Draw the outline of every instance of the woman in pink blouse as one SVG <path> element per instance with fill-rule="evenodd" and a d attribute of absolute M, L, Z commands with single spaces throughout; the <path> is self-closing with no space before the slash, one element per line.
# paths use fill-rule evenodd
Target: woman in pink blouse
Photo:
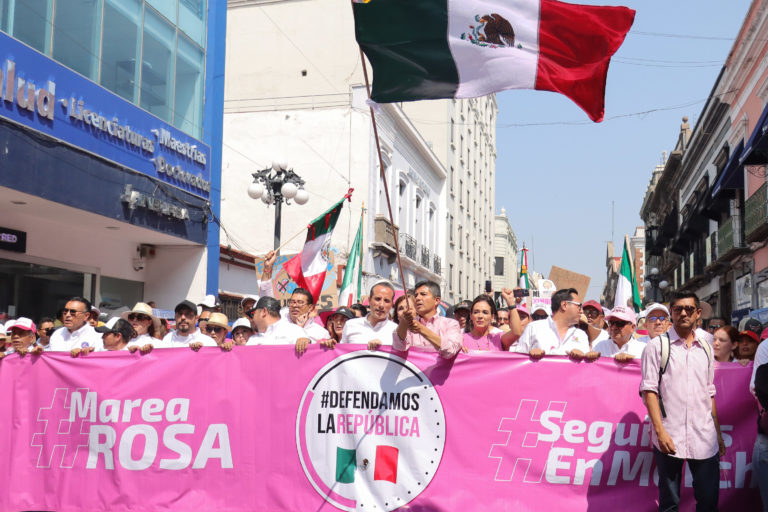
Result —
<path fill-rule="evenodd" d="M 473 301 L 470 311 L 470 321 L 468 325 L 469 331 L 464 334 L 462 348 L 463 352 L 486 351 L 508 351 L 513 342 L 515 336 L 512 331 L 504 332 L 493 327 L 491 322 L 496 313 L 496 307 L 492 299 L 486 295 L 480 295 Z"/>

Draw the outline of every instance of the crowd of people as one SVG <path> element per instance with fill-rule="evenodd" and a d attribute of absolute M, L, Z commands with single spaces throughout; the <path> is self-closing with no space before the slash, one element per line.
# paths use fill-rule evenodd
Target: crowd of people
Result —
<path fill-rule="evenodd" d="M 460 352 L 470 354 L 481 351 L 510 351 L 538 359 L 548 355 L 566 356 L 575 361 L 611 357 L 619 364 L 639 359 L 642 369 L 641 394 L 653 427 L 651 431 L 659 476 L 660 510 L 674 510 L 679 499 L 682 464 L 685 460 L 692 471 L 697 510 L 717 510 L 719 461 L 725 449 L 718 422 L 715 401 L 714 368 L 716 364 L 754 364 L 754 369 L 768 361 L 768 344 L 761 343 L 768 335 L 768 330 L 757 319 L 747 319 L 739 330 L 719 318 L 711 318 L 703 328 L 699 300 L 693 293 L 676 293 L 669 304 L 654 303 L 638 314 L 631 308 L 619 305 L 609 310 L 593 299 L 581 303 L 577 289 L 560 289 L 551 296 L 550 304 L 537 303 L 529 308 L 515 290 L 503 289 L 500 294 L 506 306 L 499 308 L 491 294 L 482 294 L 471 301 L 462 301 L 441 315 L 441 293 L 439 284 L 425 280 L 403 294 L 387 281 L 379 281 L 369 290 L 368 303 L 316 312 L 314 296 L 302 287 L 294 290 L 285 307 L 267 291 L 272 286 L 260 286 L 261 296 L 246 296 L 241 303 L 242 316 L 231 323 L 212 295 L 199 304 L 183 299 L 175 307 L 172 325 L 154 315 L 152 305 L 140 302 L 118 316 L 100 322 L 97 310 L 83 297 L 70 297 L 56 318 L 16 318 L 0 326 L 0 358 L 14 353 L 20 356 L 38 355 L 46 351 L 68 352 L 72 357 L 82 357 L 94 351 L 126 351 L 146 353 L 156 349 L 217 347 L 230 352 L 234 346 L 291 345 L 301 355 L 312 342 L 331 350 L 338 344 L 361 344 L 374 351 L 385 344 L 400 352 L 416 348 L 450 360 Z M 768 504 L 768 432 L 759 429 L 752 465 L 765 500 Z M 750 388 L 755 393 L 755 371 Z"/>

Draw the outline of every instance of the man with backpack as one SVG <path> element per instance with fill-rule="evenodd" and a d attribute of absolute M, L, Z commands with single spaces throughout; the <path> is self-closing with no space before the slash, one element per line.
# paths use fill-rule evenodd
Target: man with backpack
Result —
<path fill-rule="evenodd" d="M 687 462 L 693 478 L 693 485 L 697 511 L 717 511 L 719 486 L 719 457 L 725 454 L 725 445 L 721 434 L 715 406 L 714 364 L 711 346 L 695 332 L 701 312 L 699 299 L 693 292 L 678 292 L 673 295 L 670 308 L 673 326 L 668 332 L 649 340 L 642 356 L 642 378 L 640 390 L 652 424 L 651 432 L 659 478 L 659 511 L 678 510 L 683 463 Z"/>
<path fill-rule="evenodd" d="M 763 511 L 768 512 L 768 343 L 761 342 L 758 346 L 755 356 L 750 386 L 750 390 L 757 399 L 758 403 L 758 431 L 753 451 L 752 466 L 753 473 L 757 481 L 763 505 Z"/>

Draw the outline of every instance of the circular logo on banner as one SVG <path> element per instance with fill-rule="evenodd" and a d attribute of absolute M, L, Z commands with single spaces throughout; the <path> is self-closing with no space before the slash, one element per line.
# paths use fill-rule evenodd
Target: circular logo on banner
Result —
<path fill-rule="evenodd" d="M 335 506 L 346 511 L 393 510 L 410 502 L 424 490 L 435 475 L 444 451 L 446 430 L 444 411 L 436 391 L 428 379 L 417 367 L 398 356 L 383 352 L 357 351 L 334 359 L 317 372 L 305 391 L 298 412 L 296 431 L 297 448 L 305 474 L 318 493 Z"/>

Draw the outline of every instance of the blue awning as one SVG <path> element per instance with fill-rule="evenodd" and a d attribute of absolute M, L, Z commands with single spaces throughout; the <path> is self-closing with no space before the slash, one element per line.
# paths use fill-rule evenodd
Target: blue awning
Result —
<path fill-rule="evenodd" d="M 744 143 L 742 139 L 731 154 L 731 156 L 724 169 L 712 188 L 711 197 L 715 197 L 722 189 L 738 189 L 744 187 L 743 167 L 740 162 L 740 157 L 743 153 Z"/>
<path fill-rule="evenodd" d="M 768 163 L 768 105 L 766 105 L 740 157 L 740 165 L 755 165 Z"/>

